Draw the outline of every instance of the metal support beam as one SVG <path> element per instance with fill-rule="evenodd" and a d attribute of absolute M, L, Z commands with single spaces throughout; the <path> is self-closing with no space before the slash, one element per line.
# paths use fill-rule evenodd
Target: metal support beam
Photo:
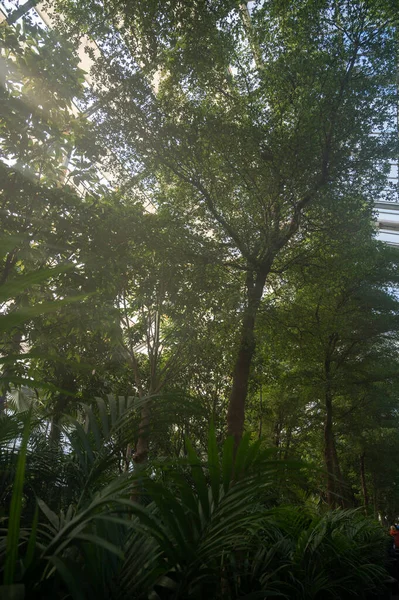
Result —
<path fill-rule="evenodd" d="M 28 0 L 27 2 L 14 11 L 9 14 L 6 20 L 9 25 L 13 25 L 14 24 L 22 17 L 32 8 L 34 7 L 38 4 L 39 0 Z"/>

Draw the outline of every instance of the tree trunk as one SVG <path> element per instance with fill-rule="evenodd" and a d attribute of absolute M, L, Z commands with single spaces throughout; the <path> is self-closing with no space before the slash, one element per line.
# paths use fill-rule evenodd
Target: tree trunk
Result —
<path fill-rule="evenodd" d="M 54 411 L 52 416 L 50 429 L 49 438 L 50 443 L 57 447 L 60 445 L 61 436 L 60 421 L 65 410 L 68 404 L 71 397 L 61 393 L 57 399 Z"/>
<path fill-rule="evenodd" d="M 282 424 L 278 421 L 277 420 L 274 426 L 274 444 L 277 449 L 280 448 L 281 442 L 281 440 Z"/>
<path fill-rule="evenodd" d="M 149 444 L 150 409 L 149 402 L 150 401 L 146 401 L 141 410 L 140 417 L 140 422 L 139 427 L 138 436 L 134 458 L 134 463 L 137 465 L 145 464 L 148 458 Z"/>
<path fill-rule="evenodd" d="M 334 468 L 335 484 L 337 495 L 337 503 L 344 508 L 348 508 L 352 505 L 348 497 L 348 490 L 343 477 L 341 470 L 338 456 L 336 448 L 335 437 L 333 432 L 333 452 Z"/>
<path fill-rule="evenodd" d="M 6 393 L 2 394 L 0 394 L 0 416 L 4 414 L 6 406 Z"/>
<path fill-rule="evenodd" d="M 289 452 L 292 439 L 292 427 L 290 424 L 287 429 L 286 440 L 284 455 L 284 460 L 287 460 L 289 456 Z"/>
<path fill-rule="evenodd" d="M 373 506 L 374 518 L 378 520 L 378 496 L 377 485 L 377 481 L 375 473 L 374 472 L 373 479 Z"/>
<path fill-rule="evenodd" d="M 128 444 L 124 455 L 124 468 L 123 470 L 125 473 L 129 471 L 130 464 L 132 455 L 132 449 L 131 444 Z"/>
<path fill-rule="evenodd" d="M 335 484 L 334 471 L 333 433 L 332 424 L 332 402 L 326 393 L 326 415 L 324 429 L 324 456 L 327 473 L 327 503 L 332 508 L 336 506 Z"/>
<path fill-rule="evenodd" d="M 328 505 L 332 508 L 339 506 L 343 507 L 347 505 L 345 489 L 336 448 L 335 439 L 333 428 L 333 397 L 331 377 L 331 357 L 334 350 L 337 339 L 336 334 L 332 334 L 329 339 L 329 343 L 324 362 L 325 388 L 325 406 L 324 443 L 324 456 L 327 473 L 327 499 Z"/>
<path fill-rule="evenodd" d="M 11 272 L 17 260 L 17 253 L 15 248 L 13 251 L 7 254 L 3 269 L 0 275 L 0 285 L 2 285 L 6 283 Z"/>
<path fill-rule="evenodd" d="M 149 429 L 150 423 L 150 415 L 151 417 L 149 400 L 147 400 L 141 409 L 138 436 L 137 442 L 133 459 L 134 468 L 136 476 L 140 471 L 140 469 L 146 465 L 148 458 L 150 435 Z M 140 479 L 138 478 L 133 480 L 133 486 L 130 498 L 131 501 L 138 503 L 142 502 L 141 486 Z"/>
<path fill-rule="evenodd" d="M 360 456 L 360 470 L 361 484 L 364 502 L 364 506 L 367 515 L 369 503 L 369 498 L 366 479 L 365 466 L 365 452 L 363 452 Z"/>
<path fill-rule="evenodd" d="M 262 435 L 263 417 L 263 388 L 261 383 L 260 387 L 259 402 L 260 408 L 259 427 L 258 435 L 258 439 L 261 439 Z"/>
<path fill-rule="evenodd" d="M 3 371 L 0 375 L 0 415 L 4 414 L 6 406 L 7 394 L 10 390 L 10 385 L 9 380 L 14 375 L 15 368 L 14 364 L 6 364 L 6 365 Z M 7 352 L 8 355 L 14 354 L 16 355 L 20 353 L 21 349 L 22 337 L 22 330 L 17 329 L 15 333 L 13 334 L 9 348 Z"/>
<path fill-rule="evenodd" d="M 227 427 L 228 435 L 234 436 L 235 447 L 237 447 L 243 435 L 245 414 L 245 403 L 248 389 L 248 385 L 251 365 L 255 349 L 255 337 L 254 332 L 256 316 L 260 303 L 267 275 L 271 267 L 255 274 L 251 271 L 247 271 L 246 287 L 247 285 L 247 306 L 244 313 L 241 330 L 241 337 L 236 360 L 233 371 L 233 380 L 232 389 L 230 395 L 227 416 Z"/>
<path fill-rule="evenodd" d="M 333 428 L 333 410 L 331 386 L 330 375 L 330 362 L 329 358 L 326 358 L 325 363 L 325 408 L 326 412 L 325 416 L 324 433 L 324 455 L 325 465 L 327 472 L 327 502 L 330 508 L 334 508 L 337 503 L 337 498 L 334 472 L 336 471 L 335 451 L 334 448 L 335 446 Z"/>
<path fill-rule="evenodd" d="M 62 417 L 73 397 L 72 394 L 76 393 L 76 384 L 74 376 L 71 372 L 67 371 L 61 366 L 56 369 L 56 380 L 60 382 L 60 387 L 61 389 L 55 401 L 54 409 L 52 413 L 51 426 L 49 436 L 49 441 L 53 444 L 58 447 L 60 443 L 61 434 L 60 423 Z M 67 392 L 71 392 L 71 394 L 63 393 L 62 389 Z"/>

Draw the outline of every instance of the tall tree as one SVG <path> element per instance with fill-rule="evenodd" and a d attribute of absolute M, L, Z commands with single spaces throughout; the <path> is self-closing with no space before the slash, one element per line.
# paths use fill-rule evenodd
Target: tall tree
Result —
<path fill-rule="evenodd" d="M 282 417 L 276 416 L 276 436 L 292 427 L 292 416 L 297 419 L 296 430 L 306 435 L 306 422 L 310 419 L 315 426 L 322 428 L 324 462 L 327 473 L 327 498 L 330 505 L 348 500 L 344 485 L 336 442 L 336 431 L 359 438 L 358 427 L 349 427 L 348 420 L 358 420 L 361 413 L 365 423 L 373 421 L 377 427 L 385 410 L 390 413 L 397 405 L 396 396 L 388 391 L 399 375 L 397 364 L 398 358 L 396 350 L 399 327 L 399 304 L 393 291 L 397 285 L 397 251 L 378 244 L 371 236 L 371 223 L 367 218 L 368 210 L 355 209 L 353 200 L 346 203 L 349 210 L 340 214 L 346 218 L 337 230 L 334 226 L 334 212 L 325 215 L 325 231 L 313 236 L 307 255 L 302 255 L 284 274 L 284 286 L 277 278 L 272 297 L 265 307 L 261 321 L 269 328 L 273 357 L 268 366 L 275 374 L 277 394 L 281 395 L 278 404 L 283 410 Z M 382 402 L 384 391 L 390 402 Z M 296 396 L 302 399 L 299 404 L 294 400 Z M 320 445 L 312 438 L 312 445 Z M 298 419 L 300 411 L 305 414 Z"/>
<path fill-rule="evenodd" d="M 243 431 L 249 376 L 255 348 L 255 323 L 266 282 L 277 258 L 287 249 L 304 241 L 304 217 L 312 203 L 319 203 L 326 194 L 335 194 L 337 203 L 348 188 L 355 188 L 371 202 L 384 184 L 384 160 L 393 154 L 394 138 L 385 127 L 392 117 L 393 87 L 396 66 L 393 18 L 389 2 L 303 1 L 292 3 L 271 0 L 254 2 L 250 17 L 244 4 L 225 0 L 211 4 L 200 1 L 187 4 L 149 2 L 144 4 L 113 0 L 107 3 L 105 17 L 98 3 L 86 0 L 77 7 L 73 2 L 56 4 L 67 17 L 63 23 L 79 35 L 89 32 L 105 49 L 94 70 L 100 83 L 96 119 L 103 140 L 121 156 L 125 165 L 134 171 L 150 194 L 157 186 L 168 191 L 164 198 L 171 211 L 181 211 L 191 228 L 215 237 L 229 262 L 242 272 L 242 306 L 240 338 L 237 343 L 227 419 L 229 432 L 238 443 Z M 386 131 L 379 137 L 369 135 L 377 130 Z"/>

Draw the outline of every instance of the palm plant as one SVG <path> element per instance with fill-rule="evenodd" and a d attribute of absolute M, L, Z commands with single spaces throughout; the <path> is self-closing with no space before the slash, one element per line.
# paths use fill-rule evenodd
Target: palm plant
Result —
<path fill-rule="evenodd" d="M 276 487 L 280 489 L 301 475 L 301 464 L 276 461 L 272 452 L 244 437 L 234 457 L 233 438 L 227 438 L 220 453 L 211 427 L 206 460 L 202 462 L 187 440 L 187 459 L 159 465 L 152 463 L 139 472 L 118 472 L 116 465 L 118 444 L 127 444 L 135 417 L 135 401 L 109 398 L 107 402 L 99 399 L 94 408 L 86 407 L 85 425 L 71 421 L 63 427 L 68 441 L 52 459 L 34 441 L 40 429 L 36 420 L 26 414 L 6 415 L 0 421 L 0 434 L 15 439 L 7 453 L 0 452 L 1 470 L 10 456 L 18 455 L 8 521 L 4 517 L 0 541 L 0 562 L 3 572 L 3 595 L 25 594 L 25 598 L 117 599 L 144 598 L 223 598 L 279 596 L 289 598 L 345 598 L 347 588 L 361 599 L 369 591 L 377 589 L 384 577 L 383 560 L 383 534 L 379 528 L 355 512 L 337 512 L 319 516 L 310 514 L 301 506 L 275 506 Z M 42 478 L 51 482 L 53 493 L 41 498 L 34 495 Z M 34 453 L 37 466 L 30 474 Z M 156 477 L 162 467 L 163 477 Z"/>
<path fill-rule="evenodd" d="M 366 598 L 370 594 L 377 593 L 386 577 L 385 563 L 385 552 L 386 540 L 380 525 L 367 519 L 357 510 L 336 510 L 320 515 L 302 506 L 283 506 L 272 509 L 272 525 L 263 535 L 258 552 L 253 561 L 251 575 L 253 580 L 259 581 L 262 585 L 273 584 L 288 596 L 304 600 L 328 598 L 337 599 L 356 598 Z"/>

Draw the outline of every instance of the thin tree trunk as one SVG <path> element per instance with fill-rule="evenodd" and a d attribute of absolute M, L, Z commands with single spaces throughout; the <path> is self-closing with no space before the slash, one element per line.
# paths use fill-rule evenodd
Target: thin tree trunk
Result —
<path fill-rule="evenodd" d="M 292 429 L 291 424 L 287 429 L 286 442 L 284 454 L 284 460 L 286 460 L 288 459 L 290 447 L 292 439 Z"/>
<path fill-rule="evenodd" d="M 141 409 L 138 436 L 134 455 L 133 456 L 133 462 L 136 475 L 139 473 L 141 468 L 145 467 L 148 459 L 149 445 L 150 437 L 149 433 L 150 419 L 150 407 L 148 399 Z M 140 479 L 135 479 L 133 482 L 133 486 L 130 500 L 137 503 L 141 503 L 142 499 Z"/>
<path fill-rule="evenodd" d="M 334 468 L 333 443 L 332 418 L 332 406 L 331 402 L 326 400 L 326 415 L 324 429 L 324 456 L 327 473 L 327 502 L 330 507 L 335 507 L 336 505 L 335 485 Z"/>
<path fill-rule="evenodd" d="M 377 482 L 375 472 L 373 475 L 373 506 L 374 518 L 378 520 L 378 499 Z"/>
<path fill-rule="evenodd" d="M 17 251 L 15 248 L 14 250 L 10 252 L 7 254 L 3 269 L 0 275 L 0 285 L 4 285 L 7 281 L 10 274 L 17 260 Z"/>
<path fill-rule="evenodd" d="M 280 422 L 278 421 L 276 421 L 274 428 L 274 444 L 277 449 L 280 448 L 281 442 L 281 438 L 282 426 Z"/>
<path fill-rule="evenodd" d="M 255 39 L 251 17 L 248 8 L 248 2 L 240 2 L 239 7 L 241 19 L 243 23 L 253 55 L 257 69 L 261 71 L 264 67 L 261 50 L 258 44 Z"/>
<path fill-rule="evenodd" d="M 336 489 L 339 495 L 337 499 L 338 503 L 344 508 L 350 508 L 350 503 L 348 499 L 347 488 L 341 471 L 338 454 L 337 453 L 334 432 L 332 441 L 333 445 L 333 453 L 334 467 L 335 483 Z"/>
<path fill-rule="evenodd" d="M 183 449 L 184 457 L 186 458 L 188 454 L 187 445 L 186 441 L 189 439 L 189 432 L 190 434 L 189 425 L 187 421 L 186 420 L 185 427 L 185 431 L 183 441 Z"/>
<path fill-rule="evenodd" d="M 235 447 L 237 447 L 243 435 L 245 414 L 245 403 L 247 395 L 249 378 L 251 365 L 256 345 L 254 332 L 256 316 L 260 303 L 266 279 L 267 274 L 270 269 L 255 274 L 248 270 L 246 283 L 247 287 L 247 306 L 244 314 L 241 331 L 241 337 L 236 360 L 233 371 L 233 382 L 229 402 L 227 417 L 227 427 L 228 435 L 234 436 Z"/>
<path fill-rule="evenodd" d="M 49 441 L 53 444 L 58 447 L 60 443 L 61 433 L 60 422 L 63 414 L 66 410 L 72 398 L 72 396 L 61 391 L 55 401 L 54 409 L 52 413 L 51 426 L 49 436 Z M 60 381 L 61 385 L 60 386 L 63 391 L 74 393 L 76 390 L 75 378 L 72 373 L 64 370 L 61 365 L 60 368 L 56 370 L 57 381 Z"/>
<path fill-rule="evenodd" d="M 335 467 L 333 425 L 333 414 L 332 397 L 330 379 L 330 363 L 328 359 L 326 359 L 325 364 L 326 383 L 325 394 L 325 409 L 326 411 L 324 429 L 324 455 L 325 465 L 327 472 L 327 503 L 332 508 L 336 506 L 336 498 L 335 477 L 334 475 Z"/>
<path fill-rule="evenodd" d="M 148 458 L 149 444 L 150 409 L 149 402 L 150 401 L 146 401 L 141 410 L 137 444 L 136 445 L 136 451 L 134 457 L 134 463 L 137 465 L 141 465 L 146 463 Z"/>
<path fill-rule="evenodd" d="M 14 364 L 7 363 L 3 371 L 0 375 L 0 415 L 4 413 L 6 406 L 6 402 L 7 394 L 10 390 L 10 384 L 9 380 L 13 376 L 15 369 Z M 20 353 L 22 340 L 22 331 L 18 329 L 12 337 L 8 352 L 7 354 L 12 355 L 12 354 L 16 355 Z"/>
<path fill-rule="evenodd" d="M 132 455 L 132 449 L 131 444 L 128 444 L 124 455 L 124 472 L 128 472 L 129 471 L 130 463 Z"/>
<path fill-rule="evenodd" d="M 360 456 L 360 474 L 362 491 L 363 495 L 364 505 L 366 513 L 367 515 L 369 503 L 369 496 L 367 486 L 365 468 L 365 452 L 363 452 Z"/>
<path fill-rule="evenodd" d="M 61 393 L 57 399 L 55 408 L 52 415 L 50 431 L 49 436 L 49 440 L 53 445 L 57 447 L 60 445 L 61 435 L 60 421 L 71 397 Z"/>
<path fill-rule="evenodd" d="M 259 424 L 258 439 L 261 439 L 262 435 L 263 419 L 263 388 L 261 383 L 260 388 L 259 400 L 260 406 L 260 413 Z"/>

